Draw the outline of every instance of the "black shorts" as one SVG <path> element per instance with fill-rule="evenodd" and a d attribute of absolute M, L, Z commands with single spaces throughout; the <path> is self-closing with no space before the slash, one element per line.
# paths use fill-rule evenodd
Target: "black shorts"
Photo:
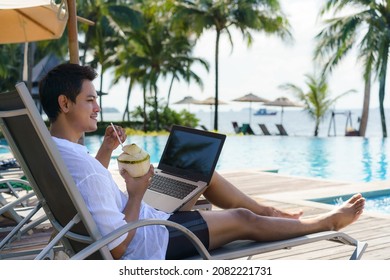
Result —
<path fill-rule="evenodd" d="M 168 220 L 179 224 L 185 227 L 191 231 L 197 236 L 208 250 L 209 244 L 209 234 L 208 227 L 205 221 L 198 211 L 184 211 L 172 214 Z M 188 238 L 180 231 L 176 229 L 171 227 L 167 227 L 169 234 L 169 239 L 168 246 L 166 254 L 166 259 L 181 259 L 192 256 L 199 254 L 194 246 Z"/>

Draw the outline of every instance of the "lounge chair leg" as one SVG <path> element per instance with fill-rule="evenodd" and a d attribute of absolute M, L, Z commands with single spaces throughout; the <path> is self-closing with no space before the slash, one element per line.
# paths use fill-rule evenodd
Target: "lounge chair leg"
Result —
<path fill-rule="evenodd" d="M 357 241 L 356 248 L 351 256 L 350 260 L 360 260 L 368 245 L 366 242 L 361 242 Z"/>
<path fill-rule="evenodd" d="M 54 247 L 61 239 L 75 224 L 79 223 L 81 219 L 80 218 L 78 214 L 77 214 L 51 241 L 36 257 L 35 260 L 41 260 L 45 258 Z"/>
<path fill-rule="evenodd" d="M 41 207 L 41 206 L 39 203 L 23 220 L 19 223 L 18 224 L 0 243 L 0 249 L 2 249 L 8 242 L 12 241 L 12 239 L 19 230 L 36 214 Z"/>

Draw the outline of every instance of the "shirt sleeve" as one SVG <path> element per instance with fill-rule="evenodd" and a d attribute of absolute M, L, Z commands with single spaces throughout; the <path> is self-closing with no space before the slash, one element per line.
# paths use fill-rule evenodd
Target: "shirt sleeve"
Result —
<path fill-rule="evenodd" d="M 120 227 L 127 224 L 125 220 L 124 221 L 125 216 L 122 212 L 122 200 L 120 195 L 120 191 L 116 190 L 111 186 L 112 182 L 107 177 L 97 173 L 86 176 L 84 180 L 80 182 L 78 187 L 95 222 L 102 236 L 105 236 Z M 116 247 L 126 239 L 127 233 L 108 244 L 108 248 L 111 250 Z"/>

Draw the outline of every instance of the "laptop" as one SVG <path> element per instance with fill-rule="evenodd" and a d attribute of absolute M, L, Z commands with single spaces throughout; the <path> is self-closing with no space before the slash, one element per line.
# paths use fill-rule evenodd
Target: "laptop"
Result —
<path fill-rule="evenodd" d="M 193 198 L 201 193 L 209 184 L 225 141 L 226 135 L 191 128 L 177 125 L 173 125 L 165 147 L 158 165 L 152 178 L 149 186 L 144 196 L 144 201 L 154 208 L 168 213 L 172 213 L 181 209 Z"/>

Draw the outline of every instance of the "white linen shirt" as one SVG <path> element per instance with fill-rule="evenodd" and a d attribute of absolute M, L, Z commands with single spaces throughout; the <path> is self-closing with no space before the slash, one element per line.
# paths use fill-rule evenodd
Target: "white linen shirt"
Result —
<path fill-rule="evenodd" d="M 104 236 L 127 223 L 124 219 L 125 215 L 122 212 L 127 202 L 127 195 L 120 190 L 113 179 L 111 173 L 97 160 L 89 154 L 85 146 L 68 141 L 68 140 L 52 137 L 58 148 L 60 153 L 84 200 L 100 232 Z M 165 226 L 157 225 L 155 226 L 147 226 L 138 228 L 122 259 L 165 259 L 165 257 L 168 241 L 168 232 Z M 139 219 L 146 219 L 150 218 L 159 219 L 168 219 L 169 214 L 156 210 L 142 201 L 139 217 Z M 125 234 L 107 245 L 110 250 L 116 247 L 126 238 L 127 234 Z"/>

